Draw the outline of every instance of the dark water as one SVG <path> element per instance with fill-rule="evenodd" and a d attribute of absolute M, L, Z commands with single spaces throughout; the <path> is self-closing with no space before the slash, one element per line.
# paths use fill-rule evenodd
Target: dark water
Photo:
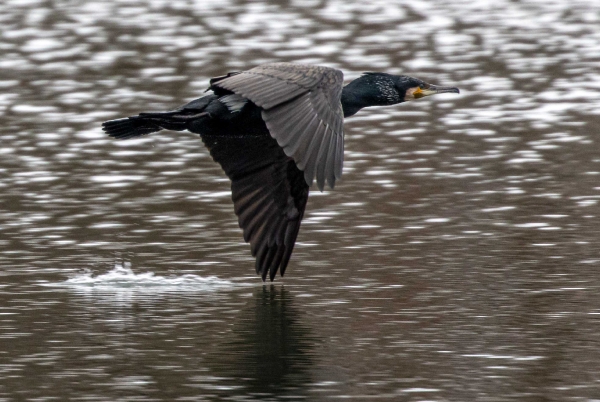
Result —
<path fill-rule="evenodd" d="M 600 7 L 596 1 L 338 1 L 162 1 L 4 0 L 0 5 L 0 389 L 0 400 L 175 401 L 389 400 L 394 401 L 600 401 L 600 145 Z M 165 110 L 201 95 L 209 77 L 271 61 L 310 62 L 341 68 L 349 79 L 370 70 L 412 74 L 432 83 L 461 87 L 461 96 L 444 95 L 394 107 L 366 110 L 347 122 L 344 177 L 333 192 L 313 193 L 286 277 L 266 286 L 255 276 L 248 246 L 243 243 L 230 200 L 229 182 L 194 134 L 166 133 L 118 143 L 105 137 L 99 128 L 101 121 L 147 110 Z"/>

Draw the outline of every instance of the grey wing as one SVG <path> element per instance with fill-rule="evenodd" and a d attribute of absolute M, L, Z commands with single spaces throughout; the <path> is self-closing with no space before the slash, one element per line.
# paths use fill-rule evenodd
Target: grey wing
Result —
<path fill-rule="evenodd" d="M 263 109 L 262 116 L 271 135 L 288 156 L 292 157 L 299 169 L 304 172 L 305 181 L 311 185 L 316 175 L 318 188 L 322 191 L 326 180 L 333 189 L 336 179 L 340 178 L 342 173 L 344 141 L 343 134 L 343 113 L 340 102 L 343 82 L 343 75 L 341 71 L 327 67 L 286 63 L 275 63 L 263 65 L 217 81 L 213 85 L 246 97 Z"/>

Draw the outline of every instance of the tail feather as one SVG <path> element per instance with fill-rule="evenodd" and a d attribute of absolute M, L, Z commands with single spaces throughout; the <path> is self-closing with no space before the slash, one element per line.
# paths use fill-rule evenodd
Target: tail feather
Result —
<path fill-rule="evenodd" d="M 138 116 L 125 118 L 103 122 L 102 129 L 111 137 L 119 139 L 126 139 L 141 136 L 162 130 L 162 127 L 155 122 Z"/>
<path fill-rule="evenodd" d="M 126 139 L 144 135 L 159 131 L 163 129 L 177 131 L 181 131 L 187 129 L 189 124 L 199 119 L 203 119 L 209 117 L 209 113 L 205 112 L 197 113 L 196 110 L 180 110 L 171 112 L 141 113 L 139 115 L 115 120 L 107 121 L 102 124 L 102 129 L 111 137 L 119 139 Z"/>

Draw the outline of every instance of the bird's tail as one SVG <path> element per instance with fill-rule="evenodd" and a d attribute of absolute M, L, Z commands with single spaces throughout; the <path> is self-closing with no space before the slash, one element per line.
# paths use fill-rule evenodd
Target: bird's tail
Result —
<path fill-rule="evenodd" d="M 111 137 L 119 139 L 127 139 L 148 134 L 162 130 L 162 127 L 146 119 L 141 118 L 138 116 L 131 117 L 107 121 L 102 124 L 102 129 Z"/>
<path fill-rule="evenodd" d="M 181 131 L 187 129 L 187 123 L 192 119 L 200 117 L 200 115 L 187 116 L 181 114 L 181 111 L 176 111 L 172 112 L 140 113 L 140 115 L 114 120 L 107 121 L 102 124 L 102 129 L 111 137 L 119 139 L 127 139 L 145 135 L 165 129 L 177 131 Z"/>

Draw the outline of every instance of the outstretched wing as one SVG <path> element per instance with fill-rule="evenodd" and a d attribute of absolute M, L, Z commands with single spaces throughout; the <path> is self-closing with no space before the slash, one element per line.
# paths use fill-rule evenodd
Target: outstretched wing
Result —
<path fill-rule="evenodd" d="M 267 273 L 272 281 L 279 269 L 283 276 L 291 255 L 299 230 L 307 202 L 309 189 L 301 172 L 272 137 L 264 136 L 240 137 L 226 136 L 201 136 L 214 160 L 219 163 L 232 182 L 232 196 L 235 211 L 246 242 L 251 244 L 252 255 L 256 257 L 256 271 L 265 280 Z"/>
<path fill-rule="evenodd" d="M 213 86 L 231 91 L 248 99 L 263 109 L 262 116 L 271 135 L 283 149 L 285 154 L 293 158 L 298 168 L 303 171 L 306 183 L 310 186 L 316 175 L 318 187 L 322 192 L 326 179 L 332 189 L 335 184 L 335 180 L 341 178 L 343 161 L 343 113 L 340 101 L 343 81 L 343 72 L 327 67 L 286 63 L 275 63 L 264 65 L 211 82 Z"/>

